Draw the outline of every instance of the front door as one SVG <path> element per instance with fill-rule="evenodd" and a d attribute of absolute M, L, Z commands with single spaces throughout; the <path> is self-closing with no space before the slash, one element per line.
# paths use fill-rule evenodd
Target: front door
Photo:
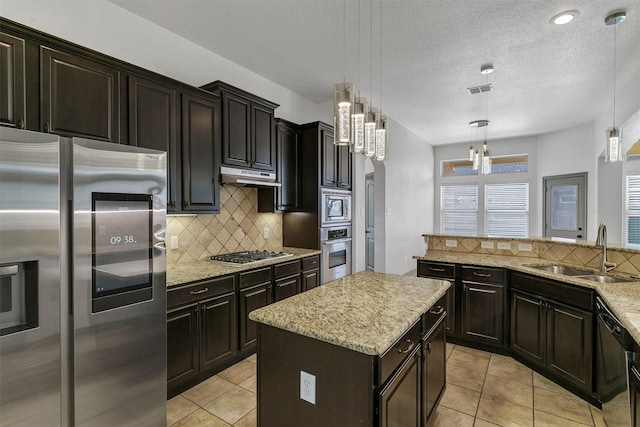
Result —
<path fill-rule="evenodd" d="M 375 208 L 374 197 L 375 193 L 374 178 L 374 174 L 368 174 L 365 179 L 366 193 L 365 192 L 366 215 L 365 221 L 366 241 L 366 249 L 365 258 L 367 271 L 375 271 L 374 264 L 374 218 Z"/>
<path fill-rule="evenodd" d="M 587 173 L 582 173 L 547 177 L 543 177 L 545 193 L 544 210 L 545 237 L 552 237 L 581 240 L 586 240 L 587 236 L 586 231 L 586 195 Z"/>

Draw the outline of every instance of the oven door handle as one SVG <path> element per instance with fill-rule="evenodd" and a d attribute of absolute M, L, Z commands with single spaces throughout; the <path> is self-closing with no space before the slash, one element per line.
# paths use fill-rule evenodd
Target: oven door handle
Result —
<path fill-rule="evenodd" d="M 330 245 L 340 243 L 352 242 L 352 238 L 347 238 L 345 239 L 333 240 L 323 241 L 322 244 L 325 245 Z"/>

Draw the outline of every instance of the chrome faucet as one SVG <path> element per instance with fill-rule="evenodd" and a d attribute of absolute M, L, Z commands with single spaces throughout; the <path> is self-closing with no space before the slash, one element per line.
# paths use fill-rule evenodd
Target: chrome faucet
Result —
<path fill-rule="evenodd" d="M 615 268 L 618 264 L 606 261 L 607 241 L 607 235 L 606 224 L 603 222 L 601 222 L 598 227 L 597 238 L 595 244 L 596 247 L 602 247 L 602 252 L 600 270 L 601 273 L 606 273 Z"/>

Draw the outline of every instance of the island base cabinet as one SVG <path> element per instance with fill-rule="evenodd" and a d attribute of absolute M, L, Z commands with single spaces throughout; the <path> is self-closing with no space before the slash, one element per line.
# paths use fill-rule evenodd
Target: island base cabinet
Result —
<path fill-rule="evenodd" d="M 375 409 L 374 400 L 374 367 L 377 356 L 368 355 L 263 324 L 258 324 L 258 377 L 257 381 L 258 395 L 258 426 L 265 427 L 275 426 L 282 427 L 373 426 Z M 316 385 L 306 384 L 301 391 L 301 371 L 312 375 Z M 309 400 L 302 400 L 302 393 Z"/>
<path fill-rule="evenodd" d="M 419 397 L 420 396 L 421 358 L 420 346 L 417 345 L 394 376 L 379 393 L 380 427 L 413 426 L 419 426 L 421 417 L 421 409 Z"/>
<path fill-rule="evenodd" d="M 422 363 L 422 393 L 421 397 L 422 405 L 422 414 L 423 426 L 426 426 L 428 422 L 434 414 L 436 408 L 446 389 L 446 354 L 445 325 L 446 323 L 443 318 L 434 329 L 432 333 L 423 338 L 422 345 L 423 362 Z"/>

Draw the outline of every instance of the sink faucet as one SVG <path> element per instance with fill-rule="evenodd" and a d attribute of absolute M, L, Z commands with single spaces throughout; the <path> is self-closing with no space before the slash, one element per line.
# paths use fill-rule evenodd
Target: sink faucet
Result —
<path fill-rule="evenodd" d="M 601 247 L 602 251 L 600 271 L 602 273 L 606 273 L 615 268 L 618 264 L 606 261 L 607 241 L 607 235 L 606 224 L 603 222 L 601 222 L 598 227 L 597 238 L 595 243 L 596 247 Z"/>

